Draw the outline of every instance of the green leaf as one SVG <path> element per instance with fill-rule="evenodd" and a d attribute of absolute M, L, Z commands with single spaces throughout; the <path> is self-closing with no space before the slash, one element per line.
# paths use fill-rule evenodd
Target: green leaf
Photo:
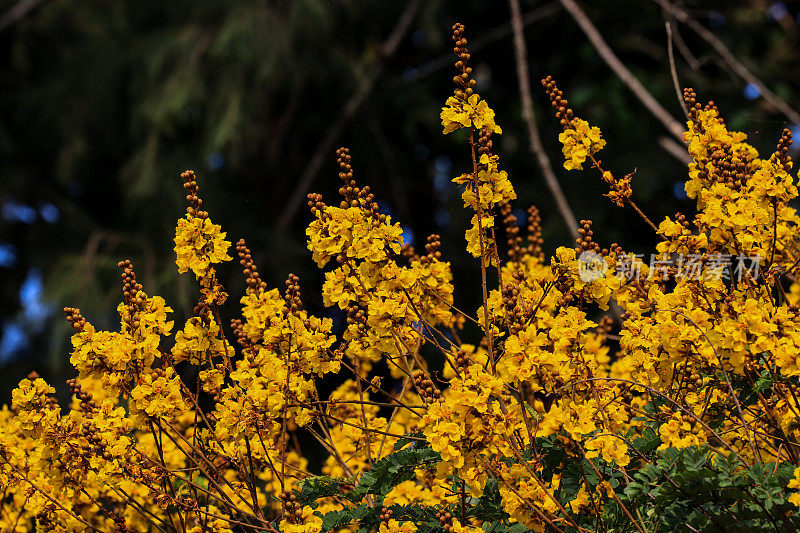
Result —
<path fill-rule="evenodd" d="M 355 508 L 333 511 L 321 515 L 322 521 L 322 528 L 323 532 L 341 528 L 355 521 L 359 521 L 368 514 L 372 509 L 366 504 L 362 504 Z"/>
<path fill-rule="evenodd" d="M 415 448 L 401 449 L 374 463 L 369 471 L 363 474 L 354 490 L 345 495 L 353 502 L 359 502 L 367 494 L 385 495 L 395 486 L 404 481 L 413 478 L 415 468 L 427 464 L 436 464 L 440 459 L 439 454 L 430 448 Z"/>
<path fill-rule="evenodd" d="M 345 479 L 337 478 L 332 478 L 328 476 L 319 476 L 305 479 L 301 483 L 299 491 L 295 491 L 299 502 L 303 505 L 308 505 L 320 498 L 341 495 L 348 488 L 353 488 Z"/>
<path fill-rule="evenodd" d="M 393 451 L 397 451 L 401 449 L 408 444 L 412 444 L 412 447 L 419 449 L 425 447 L 429 447 L 429 443 L 426 441 L 422 441 L 418 439 L 424 439 L 424 434 L 421 432 L 413 432 L 399 438 L 394 445 Z"/>
<path fill-rule="evenodd" d="M 659 435 L 652 427 L 647 427 L 642 432 L 641 436 L 633 440 L 633 445 L 641 454 L 646 455 L 654 451 L 661 445 L 661 441 Z"/>

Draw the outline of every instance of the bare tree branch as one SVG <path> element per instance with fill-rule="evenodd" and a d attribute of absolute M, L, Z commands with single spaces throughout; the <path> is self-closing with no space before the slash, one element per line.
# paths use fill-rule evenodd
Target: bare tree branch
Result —
<path fill-rule="evenodd" d="M 549 158 L 544 148 L 536 125 L 530 86 L 530 74 L 527 62 L 527 51 L 524 36 L 522 16 L 518 0 L 509 0 L 511 12 L 518 83 L 522 104 L 523 117 L 527 127 L 531 151 L 536 157 L 547 185 L 556 201 L 556 205 L 573 239 L 579 239 L 578 228 L 575 217 L 570 207 L 554 172 Z"/>
<path fill-rule="evenodd" d="M 673 38 L 674 36 L 674 41 L 684 59 L 693 71 L 699 71 L 702 65 L 700 61 L 693 54 L 683 39 L 680 32 L 676 26 Z"/>
<path fill-rule="evenodd" d="M 667 36 L 667 40 L 668 54 L 671 74 L 674 87 L 679 104 L 684 113 L 685 116 L 688 120 L 689 116 L 682 93 L 682 88 L 679 82 L 674 55 L 674 43 L 671 20 L 671 16 L 666 16 L 665 25 Z"/>
<path fill-rule="evenodd" d="M 664 135 L 658 137 L 658 144 L 667 152 L 682 164 L 687 165 L 691 160 L 691 159 L 684 145 L 678 143 L 671 137 Z"/>
<path fill-rule="evenodd" d="M 392 32 L 381 47 L 381 57 L 362 80 L 355 92 L 346 103 L 337 119 L 332 125 L 305 168 L 286 206 L 277 219 L 277 225 L 279 229 L 286 229 L 295 217 L 323 164 L 325 157 L 332 153 L 334 144 L 338 139 L 346 125 L 361 106 L 373 88 L 384 68 L 386 60 L 394 54 L 423 0 L 410 0 L 397 22 Z"/>
<path fill-rule="evenodd" d="M 597 29 L 579 5 L 573 0 L 560 0 L 561 3 L 573 17 L 596 49 L 601 57 L 642 103 L 665 127 L 680 142 L 684 141 L 683 134 L 685 130 L 684 126 L 673 117 L 645 88 L 639 81 L 618 58 L 605 41 Z"/>
<path fill-rule="evenodd" d="M 800 114 L 789 104 L 774 93 L 739 60 L 734 56 L 722 41 L 693 18 L 683 9 L 666 0 L 654 0 L 659 5 L 689 27 L 700 37 L 707 42 L 734 71 L 739 76 L 745 81 L 756 86 L 760 91 L 762 96 L 776 109 L 782 113 L 790 120 L 796 124 L 800 124 Z"/>
<path fill-rule="evenodd" d="M 0 32 L 2 32 L 25 16 L 29 12 L 43 2 L 45 0 L 22 0 L 15 5 L 3 14 L 0 18 Z"/>
<path fill-rule="evenodd" d="M 410 84 L 431 75 L 440 70 L 452 66 L 452 52 L 440 56 L 419 66 L 412 75 L 402 75 L 392 79 L 387 83 L 390 87 Z M 470 50 L 472 54 L 489 45 L 508 36 L 512 33 L 512 27 L 510 23 L 506 23 L 470 41 Z M 522 14 L 522 22 L 525 27 L 561 11 L 557 1 L 552 1 Z"/>

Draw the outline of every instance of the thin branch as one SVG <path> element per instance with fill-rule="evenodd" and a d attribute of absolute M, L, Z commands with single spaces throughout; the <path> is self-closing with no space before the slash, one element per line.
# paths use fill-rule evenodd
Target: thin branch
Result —
<path fill-rule="evenodd" d="M 577 241 L 579 237 L 576 219 L 553 170 L 551 162 L 544 148 L 536 125 L 530 86 L 530 74 L 527 62 L 527 51 L 524 36 L 522 16 L 518 0 L 509 0 L 511 12 L 518 83 L 521 97 L 523 117 L 527 127 L 531 152 L 535 155 L 547 185 L 556 201 L 556 205 L 573 239 Z"/>
<path fill-rule="evenodd" d="M 414 69 L 411 74 L 406 73 L 388 81 L 387 87 L 394 87 L 407 85 L 429 76 L 443 69 L 452 67 L 452 52 L 448 52 Z M 510 23 L 506 23 L 470 41 L 470 50 L 472 54 L 485 47 L 508 36 L 512 33 L 512 27 Z M 529 11 L 522 15 L 522 22 L 525 27 L 561 11 L 557 1 L 552 1 Z"/>
<path fill-rule="evenodd" d="M 766 101 L 796 124 L 800 124 L 800 114 L 789 104 L 774 93 L 739 60 L 732 54 L 728 48 L 719 38 L 689 15 L 686 11 L 667 0 L 653 0 L 679 20 L 691 28 L 695 33 L 709 44 L 732 70 L 745 81 L 756 86 Z"/>
<path fill-rule="evenodd" d="M 53 497 L 32 481 L 28 475 L 24 473 L 17 467 L 9 463 L 9 466 L 18 472 L 19 478 L 29 484 L 33 490 L 40 493 L 51 502 L 73 518 L 81 523 L 88 528 L 98 532 L 102 531 L 87 522 L 80 516 L 68 509 Z"/>
<path fill-rule="evenodd" d="M 698 72 L 702 66 L 702 62 L 695 57 L 683 39 L 680 32 L 676 26 L 674 34 L 674 41 L 680 53 L 689 66 L 693 71 Z"/>
<path fill-rule="evenodd" d="M 480 255 L 482 298 L 482 305 L 484 321 L 484 329 L 486 337 L 488 352 L 488 360 L 491 365 L 492 374 L 496 376 L 495 357 L 492 330 L 494 324 L 489 312 L 488 301 L 486 253 L 484 239 L 484 231 L 482 226 L 483 216 L 480 195 L 479 178 L 476 151 L 476 145 L 474 139 L 474 127 L 470 127 L 469 140 L 472 157 L 473 169 L 473 179 L 477 210 L 477 223 L 480 251 Z"/>
<path fill-rule="evenodd" d="M 578 4 L 573 0 L 560 0 L 561 4 L 567 9 L 586 35 L 601 57 L 621 80 L 634 94 L 647 109 L 656 117 L 673 136 L 681 142 L 685 142 L 683 136 L 685 129 L 647 90 L 641 83 L 616 56 L 592 22 Z"/>
<path fill-rule="evenodd" d="M 672 29 L 672 21 L 670 16 L 667 16 L 665 22 L 665 27 L 667 35 L 667 45 L 670 68 L 673 84 L 679 104 L 684 113 L 685 117 L 689 119 L 688 111 L 682 93 L 682 88 L 679 81 L 675 63 L 674 50 L 674 41 Z"/>
<path fill-rule="evenodd" d="M 681 316 L 693 325 L 705 338 L 712 350 L 719 364 L 720 369 L 724 377 L 731 396 L 737 409 L 737 413 L 741 422 L 746 437 L 753 453 L 754 458 L 760 463 L 763 462 L 755 447 L 748 431 L 749 427 L 744 416 L 741 404 L 729 378 L 728 374 L 725 369 L 723 361 L 706 332 L 692 319 L 686 314 L 675 309 L 667 308 L 662 309 L 657 309 L 656 312 L 661 311 L 666 311 L 674 313 Z"/>
<path fill-rule="evenodd" d="M 563 390 L 581 384 L 596 381 L 619 382 L 641 388 L 652 394 L 659 396 L 674 406 L 675 410 L 683 412 L 703 427 L 704 430 L 714 437 L 743 464 L 748 465 L 737 451 L 712 428 L 707 424 L 690 409 L 684 407 L 667 395 L 652 387 L 635 381 L 621 378 L 605 377 L 594 377 L 577 380 L 573 380 L 563 386 L 553 390 L 550 394 L 557 394 Z"/>
<path fill-rule="evenodd" d="M 381 52 L 380 56 L 369 72 L 362 80 L 355 92 L 346 103 L 335 122 L 331 125 L 326 135 L 309 161 L 302 174 L 292 195 L 277 220 L 278 229 L 284 230 L 289 226 L 297 214 L 312 184 L 318 175 L 326 156 L 332 151 L 333 147 L 347 124 L 362 105 L 374 87 L 385 66 L 385 61 L 394 54 L 423 0 L 411 0 L 406 6 L 391 34 L 380 48 Z"/>
<path fill-rule="evenodd" d="M 44 1 L 45 0 L 22 0 L 15 5 L 3 14 L 0 18 L 0 33 L 18 21 Z"/>
<path fill-rule="evenodd" d="M 678 143 L 671 137 L 662 134 L 657 140 L 658 144 L 667 152 L 677 160 L 683 164 L 688 164 L 691 160 L 691 158 L 684 147 Z"/>

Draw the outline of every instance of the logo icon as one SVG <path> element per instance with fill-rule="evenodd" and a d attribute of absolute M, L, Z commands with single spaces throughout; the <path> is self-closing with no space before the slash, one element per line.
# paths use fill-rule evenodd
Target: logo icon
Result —
<path fill-rule="evenodd" d="M 608 268 L 608 265 L 604 259 L 598 254 L 592 251 L 582 251 L 578 258 L 579 262 L 579 269 L 578 274 L 580 279 L 586 283 L 590 283 L 599 278 L 605 277 L 605 273 Z"/>

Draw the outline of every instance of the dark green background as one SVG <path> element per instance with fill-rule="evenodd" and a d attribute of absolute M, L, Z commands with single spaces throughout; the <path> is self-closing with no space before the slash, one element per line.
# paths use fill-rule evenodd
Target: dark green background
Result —
<path fill-rule="evenodd" d="M 403 11 L 406 2 L 289 0 L 241 1 L 45 0 L 0 32 L 0 251 L 0 320 L 4 334 L 0 349 L 0 404 L 8 400 L 11 387 L 33 368 L 60 385 L 69 374 L 69 331 L 59 309 L 65 305 L 80 307 L 88 320 L 103 328 L 114 328 L 120 291 L 116 261 L 130 257 L 148 294 L 162 294 L 175 309 L 178 328 L 198 295 L 191 275 L 177 276 L 172 248 L 175 221 L 185 209 L 178 173 L 187 168 L 196 170 L 205 204 L 232 241 L 245 237 L 269 286 L 280 287 L 290 271 L 300 276 L 307 307 L 321 314 L 320 277 L 304 245 L 305 207 L 285 230 L 277 227 L 279 216 L 305 167 L 355 91 L 381 57 L 379 50 Z M 472 55 L 479 91 L 494 109 L 504 132 L 494 145 L 517 190 L 519 209 L 535 203 L 542 212 L 547 251 L 570 241 L 531 153 L 521 116 L 507 2 L 424 1 L 365 101 L 346 124 L 312 187 L 332 201 L 337 187 L 334 147 L 350 146 L 357 180 L 370 185 L 387 212 L 413 232 L 420 247 L 429 232 L 442 235 L 444 257 L 454 264 L 457 304 L 474 310 L 479 298 L 477 265 L 463 251 L 467 216 L 450 178 L 469 168 L 468 153 L 462 137 L 442 135 L 438 112 L 452 89 L 451 24 L 464 21 L 470 43 L 484 42 Z M 556 2 L 522 1 L 523 14 L 538 11 L 547 15 L 525 28 L 538 125 L 568 199 L 578 218 L 592 218 L 599 243 L 623 242 L 628 250 L 648 254 L 654 250 L 653 234 L 632 213 L 614 207 L 602 194 L 607 191 L 596 173 L 563 170 L 556 124 L 537 80 L 550 72 L 559 82 L 578 115 L 601 128 L 608 143 L 601 157 L 619 175 L 635 170 L 634 199 L 656 223 L 678 210 L 691 215 L 694 206 L 678 194 L 686 168 L 657 144 L 667 134 L 602 61 L 568 13 Z M 771 89 L 795 107 L 799 107 L 798 2 L 694 2 L 683 4 L 703 25 L 713 30 Z M 669 71 L 663 13 L 655 3 L 643 0 L 584 0 L 581 4 L 617 54 L 674 117 L 683 120 Z M 750 90 L 691 29 L 676 23 L 675 28 L 693 55 L 689 61 L 676 49 L 677 70 L 682 84 L 695 87 L 702 100 L 715 99 L 731 127 L 746 130 L 759 149 L 771 151 L 788 120 Z M 227 316 L 235 317 L 243 279 L 236 262 L 221 270 L 231 296 Z M 7 13 L 18 1 L 2 1 L 0 13 Z"/>

